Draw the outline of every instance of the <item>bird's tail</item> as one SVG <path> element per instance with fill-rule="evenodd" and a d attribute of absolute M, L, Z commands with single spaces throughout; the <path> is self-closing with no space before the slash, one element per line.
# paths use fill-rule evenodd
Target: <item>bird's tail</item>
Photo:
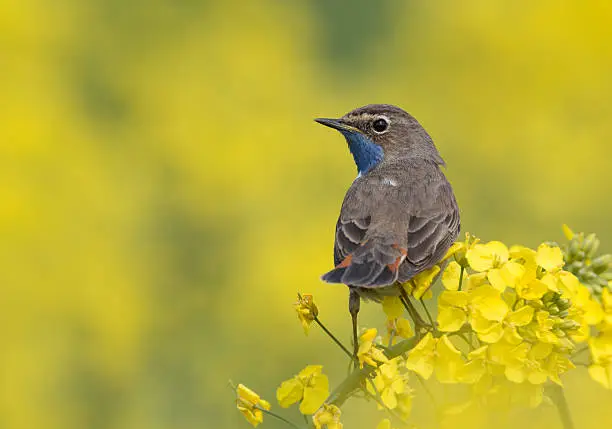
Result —
<path fill-rule="evenodd" d="M 331 283 L 340 283 L 354 286 L 375 288 L 392 284 L 397 280 L 399 268 L 406 256 L 406 250 L 395 244 L 389 244 L 373 239 L 371 239 L 359 247 L 332 270 L 322 276 L 322 280 Z"/>

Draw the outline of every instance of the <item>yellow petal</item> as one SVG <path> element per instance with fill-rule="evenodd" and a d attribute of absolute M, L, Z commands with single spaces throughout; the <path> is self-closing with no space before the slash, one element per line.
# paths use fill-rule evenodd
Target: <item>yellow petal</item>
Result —
<path fill-rule="evenodd" d="M 381 399 L 383 403 L 387 408 L 392 409 L 396 408 L 397 406 L 397 400 L 395 392 L 394 392 L 390 389 L 384 389 L 381 395 Z"/>
<path fill-rule="evenodd" d="M 365 332 L 361 334 L 360 339 L 363 342 L 370 341 L 370 342 L 374 340 L 377 334 L 377 329 L 375 328 L 370 328 L 365 331 Z"/>
<path fill-rule="evenodd" d="M 434 354 L 437 341 L 429 331 L 409 354 L 405 364 L 407 368 L 421 375 L 423 378 L 428 379 L 433 372 Z"/>
<path fill-rule="evenodd" d="M 539 300 L 548 290 L 548 285 L 540 280 L 538 279 L 533 279 L 528 283 L 517 286 L 517 292 L 520 297 L 529 300 Z"/>
<path fill-rule="evenodd" d="M 485 374 L 486 370 L 481 360 L 475 360 L 465 363 L 459 370 L 458 374 L 459 380 L 463 383 L 470 384 L 474 384 Z"/>
<path fill-rule="evenodd" d="M 567 292 L 571 295 L 575 294 L 580 286 L 580 283 L 577 277 L 573 274 L 569 272 L 565 271 L 560 271 L 558 275 L 560 282 L 560 286 Z"/>
<path fill-rule="evenodd" d="M 294 379 L 287 380 L 281 383 L 276 393 L 277 400 L 282 408 L 286 408 L 295 403 L 301 400 L 303 396 L 304 386 L 297 378 L 292 378 Z"/>
<path fill-rule="evenodd" d="M 505 301 L 501 298 L 500 293 L 490 285 L 483 285 L 471 291 L 471 300 L 473 307 L 477 309 L 483 317 L 489 320 L 501 322 L 508 312 L 508 306 Z"/>
<path fill-rule="evenodd" d="M 487 343 L 495 343 L 499 341 L 503 337 L 504 333 L 503 327 L 501 323 L 493 322 L 493 325 L 489 329 L 477 333 L 479 339 Z"/>
<path fill-rule="evenodd" d="M 530 358 L 534 360 L 542 360 L 549 356 L 553 349 L 553 345 L 549 343 L 538 342 L 533 345 L 529 353 Z"/>
<path fill-rule="evenodd" d="M 399 318 L 396 322 L 396 334 L 399 336 L 403 338 L 410 338 L 414 336 L 414 333 L 409 321 L 408 320 L 403 318 Z"/>
<path fill-rule="evenodd" d="M 574 233 L 570 228 L 568 225 L 564 224 L 563 223 L 562 228 L 563 233 L 567 240 L 572 240 Z"/>
<path fill-rule="evenodd" d="M 437 354 L 437 357 L 435 361 L 435 371 L 437 380 L 442 383 L 456 383 L 460 382 L 459 371 L 465 365 L 461 357 L 461 353 L 444 334 L 438 341 L 436 350 Z"/>
<path fill-rule="evenodd" d="M 305 388 L 302 403 L 301 401 L 299 409 L 302 414 L 313 414 L 320 408 L 329 395 L 329 385 L 327 376 L 323 374 L 319 374 L 313 378 L 311 385 Z"/>
<path fill-rule="evenodd" d="M 412 280 L 415 286 L 415 290 L 413 291 L 413 295 L 416 299 L 420 299 L 429 289 L 435 276 L 439 273 L 440 269 L 439 265 L 434 265 L 433 267 L 416 275 Z"/>
<path fill-rule="evenodd" d="M 515 326 L 524 326 L 528 324 L 532 321 L 534 313 L 534 308 L 530 306 L 523 306 L 517 310 L 510 313 L 507 318 L 507 322 Z"/>
<path fill-rule="evenodd" d="M 564 264 L 562 250 L 558 247 L 552 247 L 546 244 L 541 244 L 537 250 L 536 259 L 536 263 L 547 271 L 555 271 L 563 267 Z"/>
<path fill-rule="evenodd" d="M 322 371 L 322 365 L 309 365 L 299 372 L 298 377 L 302 379 L 307 379 L 312 376 L 319 375 Z"/>
<path fill-rule="evenodd" d="M 466 253 L 466 257 L 471 268 L 476 271 L 481 272 L 486 271 L 492 268 L 494 263 L 494 256 L 485 244 L 475 244 L 472 248 L 468 249 Z"/>
<path fill-rule="evenodd" d="M 501 273 L 501 270 L 495 268 L 490 270 L 489 270 L 487 274 L 487 278 L 493 287 L 500 292 L 504 292 L 506 288 L 506 283 Z"/>
<path fill-rule="evenodd" d="M 515 287 L 519 279 L 522 278 L 525 272 L 525 267 L 521 264 L 517 262 L 513 261 L 509 261 L 503 265 L 503 266 L 500 270 L 500 274 L 507 286 L 511 287 Z"/>
<path fill-rule="evenodd" d="M 252 390 L 242 384 L 238 384 L 237 389 L 237 393 L 239 398 L 244 400 L 252 404 L 257 404 L 260 400 L 260 396 Z"/>
<path fill-rule="evenodd" d="M 467 321 L 467 315 L 465 311 L 457 308 L 451 307 L 440 307 L 438 312 L 437 321 L 439 330 L 443 332 L 454 332 L 459 330 Z"/>
<path fill-rule="evenodd" d="M 506 245 L 499 241 L 491 241 L 486 244 L 486 246 L 493 255 L 497 262 L 502 262 L 502 263 L 507 261 L 509 257 L 509 251 Z"/>
<path fill-rule="evenodd" d="M 591 378 L 602 385 L 604 387 L 608 389 L 612 389 L 612 372 L 609 367 L 607 368 L 600 365 L 595 364 L 588 367 L 588 371 Z"/>
<path fill-rule="evenodd" d="M 555 274 L 547 273 L 542 277 L 541 281 L 547 285 L 548 289 L 548 290 L 559 293 L 557 275 Z"/>
<path fill-rule="evenodd" d="M 462 242 L 455 242 L 449 249 L 441 260 L 441 262 L 445 261 L 457 252 L 465 247 L 465 244 Z"/>

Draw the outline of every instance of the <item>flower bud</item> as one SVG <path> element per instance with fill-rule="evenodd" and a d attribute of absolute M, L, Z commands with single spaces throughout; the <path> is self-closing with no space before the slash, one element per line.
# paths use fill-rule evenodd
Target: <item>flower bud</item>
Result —
<path fill-rule="evenodd" d="M 594 233 L 590 233 L 585 239 L 582 248 L 583 248 L 587 256 L 592 257 L 596 252 L 599 246 L 600 242 L 599 240 Z"/>
<path fill-rule="evenodd" d="M 580 245 L 578 241 L 574 238 L 570 243 L 568 251 L 569 260 L 570 259 L 574 260 L 580 250 Z"/>
<path fill-rule="evenodd" d="M 591 268 L 595 273 L 600 274 L 608 270 L 612 262 L 612 254 L 606 254 L 597 257 L 591 261 Z"/>

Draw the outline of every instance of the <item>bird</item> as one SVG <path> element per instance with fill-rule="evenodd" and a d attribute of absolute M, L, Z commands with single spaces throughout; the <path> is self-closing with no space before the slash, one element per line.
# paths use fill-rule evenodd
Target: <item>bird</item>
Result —
<path fill-rule="evenodd" d="M 358 350 L 357 319 L 362 299 L 380 301 L 386 296 L 403 295 L 403 300 L 413 319 L 421 317 L 405 303 L 408 298 L 401 284 L 437 264 L 455 241 L 460 231 L 460 213 L 452 187 L 442 170 L 445 164 L 431 137 L 414 117 L 399 107 L 387 104 L 370 104 L 353 110 L 338 119 L 316 118 L 316 122 L 339 131 L 345 138 L 357 168 L 357 175 L 345 195 L 335 229 L 334 268 L 322 276 L 322 280 L 329 283 L 346 284 L 349 289 L 348 307 L 352 320 L 354 359 Z"/>

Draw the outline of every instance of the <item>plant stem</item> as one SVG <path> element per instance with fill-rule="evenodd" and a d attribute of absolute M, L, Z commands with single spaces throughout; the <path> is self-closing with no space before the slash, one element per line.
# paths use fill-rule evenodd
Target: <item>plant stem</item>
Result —
<path fill-rule="evenodd" d="M 344 352 L 346 354 L 350 357 L 351 360 L 354 360 L 354 357 L 352 353 L 334 336 L 324 325 L 319 319 L 318 317 L 315 317 L 314 320 L 321 328 Z"/>
<path fill-rule="evenodd" d="M 465 268 L 462 266 L 461 265 L 460 276 L 458 290 L 459 291 L 463 290 L 462 289 L 462 285 L 464 273 Z"/>
<path fill-rule="evenodd" d="M 419 300 L 422 306 L 423 307 L 428 319 L 431 324 L 431 325 L 436 331 L 435 324 L 435 323 L 429 311 L 427 306 L 422 298 Z"/>
<path fill-rule="evenodd" d="M 283 417 L 272 412 L 264 409 L 260 407 L 254 407 L 260 410 L 265 414 L 269 415 L 283 422 L 296 429 L 303 429 L 303 428 L 284 418 Z"/>
<path fill-rule="evenodd" d="M 560 419 L 562 423 L 564 429 L 574 429 L 574 426 L 569 407 L 562 388 L 556 384 L 548 387 L 549 395 L 556 407 L 558 411 Z"/>

